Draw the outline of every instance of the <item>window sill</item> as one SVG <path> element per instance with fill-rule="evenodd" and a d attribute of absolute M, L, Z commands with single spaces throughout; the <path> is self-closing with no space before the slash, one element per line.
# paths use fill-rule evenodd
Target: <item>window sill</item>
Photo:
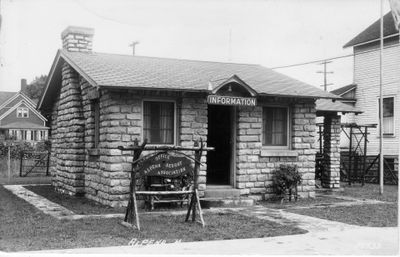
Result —
<path fill-rule="evenodd" d="M 96 148 L 91 148 L 93 149 L 88 149 L 87 151 L 88 155 L 93 156 L 99 156 L 100 154 L 100 149 Z"/>
<path fill-rule="evenodd" d="M 383 134 L 383 138 L 396 138 L 396 135 L 392 134 Z M 380 139 L 378 138 L 380 138 L 379 134 L 376 138 Z"/>
<path fill-rule="evenodd" d="M 261 152 L 261 157 L 296 157 L 298 156 L 298 152 L 293 150 L 274 149 L 262 149 Z"/>

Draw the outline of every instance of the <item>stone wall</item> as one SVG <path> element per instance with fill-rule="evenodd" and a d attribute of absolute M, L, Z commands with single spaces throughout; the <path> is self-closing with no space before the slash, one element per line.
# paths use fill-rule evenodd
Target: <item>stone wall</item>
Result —
<path fill-rule="evenodd" d="M 262 106 L 252 107 L 240 107 L 238 113 L 237 138 L 237 145 L 236 186 L 240 191 L 242 195 L 246 195 L 250 194 L 253 198 L 258 199 L 267 198 L 273 195 L 271 186 L 273 172 L 282 164 L 290 164 L 297 165 L 300 173 L 302 174 L 303 181 L 299 189 L 299 193 L 301 197 L 313 197 L 315 184 L 315 149 L 314 142 L 316 134 L 315 129 L 315 123 L 316 113 L 314 100 L 313 101 L 300 102 L 290 103 L 291 131 L 291 150 L 278 150 L 262 146 Z"/>
<path fill-rule="evenodd" d="M 85 167 L 85 187 L 86 197 L 107 205 L 116 206 L 126 205 L 128 196 L 132 156 L 132 152 L 122 152 L 116 148 L 120 146 L 131 146 L 136 138 L 142 143 L 142 105 L 143 99 L 169 99 L 175 101 L 177 108 L 176 118 L 177 130 L 177 144 L 183 146 L 193 146 L 194 140 L 203 139 L 205 143 L 207 139 L 207 104 L 204 98 L 190 97 L 181 98 L 180 93 L 168 92 L 147 92 L 131 90 L 125 91 L 112 91 L 102 90 L 100 94 L 100 143 L 97 151 L 87 151 Z M 83 94 L 84 112 L 86 122 L 85 139 L 86 149 L 92 148 L 94 139 L 94 111 L 87 96 L 91 86 L 81 77 L 81 86 Z M 201 169 L 199 179 L 200 194 L 204 192 L 206 179 L 206 164 Z M 201 159 L 205 164 L 206 158 L 206 152 Z M 192 155 L 194 153 L 187 152 L 187 154 Z M 144 156 L 150 152 L 144 152 Z"/>
<path fill-rule="evenodd" d="M 182 98 L 180 105 L 178 109 L 180 119 L 179 124 L 180 129 L 179 133 L 180 143 L 181 146 L 187 146 L 192 147 L 195 141 L 202 139 L 204 143 L 207 143 L 208 126 L 207 122 L 208 122 L 207 104 L 206 97 L 199 97 L 197 94 L 197 97 L 188 97 Z M 206 160 L 207 152 L 203 152 L 201 160 L 203 164 L 200 168 L 198 183 L 199 195 L 203 197 L 204 191 L 206 188 L 206 173 L 207 169 Z M 193 155 L 193 152 L 186 152 L 190 155 Z"/>
<path fill-rule="evenodd" d="M 79 76 L 76 71 L 71 68 L 68 64 L 64 64 L 62 70 L 62 83 L 58 101 L 56 101 L 56 111 L 53 107 L 53 115 L 57 112 L 56 119 L 53 120 L 52 129 L 57 128 L 52 132 L 53 150 L 54 158 L 52 159 L 56 170 L 55 177 L 53 182 L 58 190 L 70 194 L 84 194 L 84 162 L 85 158 L 84 141 L 85 122 L 83 114 L 82 103 L 82 95 L 79 83 Z"/>

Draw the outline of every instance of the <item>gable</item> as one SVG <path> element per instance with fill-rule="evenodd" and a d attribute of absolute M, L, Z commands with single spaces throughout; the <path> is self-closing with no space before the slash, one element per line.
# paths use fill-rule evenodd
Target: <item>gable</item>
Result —
<path fill-rule="evenodd" d="M 8 95 L 9 97 L 2 102 L 2 104 L 0 104 L 0 117 L 1 117 L 7 112 L 11 109 L 15 107 L 17 105 L 22 101 L 26 104 L 30 106 L 28 107 L 35 109 L 35 105 L 33 101 L 29 98 L 20 92 L 16 92 L 18 93 L 9 94 Z M 0 95 L 2 95 L 1 93 L 5 93 L 0 91 Z M 2 94 L 5 95 L 7 95 L 7 94 Z"/>
<path fill-rule="evenodd" d="M 376 21 L 363 31 L 343 46 L 345 48 L 359 45 L 368 43 L 379 40 L 380 36 L 380 19 Z M 391 12 L 388 12 L 383 18 L 383 23 L 384 27 L 383 30 L 384 38 L 386 38 L 394 36 L 399 34 L 395 26 L 394 20 Z"/>
<path fill-rule="evenodd" d="M 0 124 L 3 125 L 20 121 L 24 121 L 35 124 L 44 126 L 46 121 L 46 120 L 38 111 L 33 108 L 31 104 L 24 100 L 22 100 L 16 104 L 11 108 L 10 108 L 4 113 L 0 116 Z M 19 108 L 23 108 L 27 109 L 28 113 L 28 117 L 18 117 L 17 113 Z"/>

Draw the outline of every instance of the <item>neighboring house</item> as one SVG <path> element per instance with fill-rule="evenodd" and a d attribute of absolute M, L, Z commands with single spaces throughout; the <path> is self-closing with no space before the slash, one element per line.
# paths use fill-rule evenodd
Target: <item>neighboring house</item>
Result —
<path fill-rule="evenodd" d="M 282 164 L 295 164 L 304 178 L 298 192 L 303 197 L 313 197 L 315 189 L 315 146 L 316 130 L 315 119 L 319 112 L 325 116 L 327 136 L 337 132 L 340 125 L 337 111 L 328 103 L 339 97 L 258 65 L 185 60 L 98 53 L 91 52 L 93 29 L 77 27 L 69 27 L 62 32 L 63 49 L 58 51 L 50 71 L 45 91 L 37 107 L 49 118 L 52 146 L 51 172 L 54 176 L 53 183 L 59 191 L 70 194 L 82 194 L 101 203 L 114 206 L 126 203 L 129 191 L 129 174 L 132 158 L 118 150 L 118 146 L 130 146 L 136 138 L 141 142 L 147 138 L 149 145 L 168 145 L 191 146 L 200 138 L 216 150 L 205 153 L 198 180 L 200 195 L 212 196 L 218 190 L 224 191 L 225 196 L 233 195 L 250 196 L 258 200 L 273 194 L 271 186 L 273 172 Z M 334 169 L 327 168 L 327 173 L 337 177 L 327 179 L 327 187 L 338 187 L 339 165 L 336 135 L 333 141 L 327 140 L 326 155 Z M 316 109 L 316 99 L 322 99 L 328 102 L 325 108 Z"/>
<path fill-rule="evenodd" d="M 36 103 L 21 92 L 0 92 L 0 140 L 13 139 L 20 141 L 35 142 L 48 139 L 48 127 L 46 127 L 46 118 L 36 110 Z M 22 79 L 22 87 L 26 81 Z"/>
<path fill-rule="evenodd" d="M 379 124 L 379 116 L 380 60 L 380 21 L 378 20 L 371 25 L 350 41 L 344 46 L 345 48 L 352 47 L 354 54 L 354 86 L 349 93 L 355 93 L 354 102 L 356 107 L 364 112 L 354 117 L 354 121 L 359 125 L 370 124 Z M 400 53 L 399 34 L 395 27 L 392 14 L 389 12 L 384 17 L 384 39 L 383 62 L 383 142 L 383 152 L 385 158 L 392 159 L 398 159 L 400 140 Z M 368 137 L 368 155 L 377 155 L 379 152 L 379 125 L 378 128 L 369 130 L 370 134 Z"/>

